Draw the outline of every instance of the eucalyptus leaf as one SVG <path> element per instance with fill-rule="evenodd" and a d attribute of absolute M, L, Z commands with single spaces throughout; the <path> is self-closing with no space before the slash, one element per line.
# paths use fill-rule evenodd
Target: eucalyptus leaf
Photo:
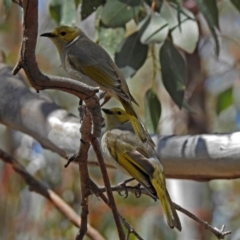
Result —
<path fill-rule="evenodd" d="M 150 21 L 148 25 L 143 33 L 141 37 L 141 42 L 144 44 L 156 43 L 160 43 L 164 41 L 166 38 L 168 34 L 169 30 L 167 21 L 157 13 L 153 13 L 150 18 Z"/>
<path fill-rule="evenodd" d="M 179 52 L 174 46 L 172 42 L 170 40 L 166 40 L 160 50 L 160 62 L 161 66 L 162 76 L 163 83 L 166 89 L 173 100 L 178 106 L 180 109 L 182 106 L 184 96 L 185 86 L 186 72 L 186 68 L 185 63 L 183 58 Z"/>
<path fill-rule="evenodd" d="M 171 34 L 173 41 L 174 44 L 186 52 L 190 54 L 193 53 L 196 48 L 199 38 L 199 31 L 198 26 L 196 21 L 191 20 L 187 20 L 181 23 L 181 28 L 175 28 L 171 33 Z"/>
<path fill-rule="evenodd" d="M 230 0 L 235 7 L 236 7 L 239 12 L 240 12 L 240 1 L 238 0 Z"/>
<path fill-rule="evenodd" d="M 151 88 L 146 91 L 144 99 L 145 107 L 145 112 L 146 124 L 147 128 L 150 133 L 156 133 L 158 125 L 161 115 L 161 104 L 155 92 L 152 88 Z"/>
<path fill-rule="evenodd" d="M 125 78 L 131 77 L 144 63 L 147 57 L 148 49 L 148 45 L 143 44 L 140 42 L 141 32 L 142 31 L 137 31 L 132 34 L 123 40 L 123 41 L 118 50 L 115 54 L 115 61 L 118 66 L 123 72 Z"/>
<path fill-rule="evenodd" d="M 63 25 L 67 25 L 72 26 L 70 25 L 75 25 L 76 21 L 76 17 L 75 4 L 74 0 L 71 0 L 67 1 L 63 1 L 62 6 L 62 14 L 60 24 Z"/>
<path fill-rule="evenodd" d="M 229 88 L 218 95 L 217 100 L 216 113 L 218 114 L 233 104 L 233 89 L 231 88 Z"/>
<path fill-rule="evenodd" d="M 84 20 L 86 18 L 95 11 L 96 11 L 97 8 L 101 5 L 105 4 L 106 0 L 90 0 L 92 1 L 86 0 L 82 0 L 81 15 L 82 20 Z"/>
<path fill-rule="evenodd" d="M 119 27 L 123 27 L 129 21 L 135 17 L 138 13 L 140 9 L 141 4 L 141 0 L 108 0 L 104 6 L 102 10 L 101 18 L 102 22 L 105 26 L 114 28 Z"/>
<path fill-rule="evenodd" d="M 110 55 L 113 59 L 115 53 L 117 50 L 120 44 L 124 38 L 125 32 L 125 28 L 121 27 L 122 28 L 105 28 L 104 26 L 100 26 L 99 29 L 98 34 L 99 32 L 98 39 L 98 44 L 102 46 Z"/>
<path fill-rule="evenodd" d="M 62 0 L 50 0 L 49 4 L 49 8 L 50 16 L 55 20 L 57 24 L 60 24 L 61 18 L 62 4 Z"/>
<path fill-rule="evenodd" d="M 199 37 L 199 32 L 198 25 L 195 19 L 193 14 L 189 11 L 187 9 L 178 7 L 174 4 L 172 4 L 164 3 L 161 11 L 161 15 L 168 23 L 171 30 L 171 34 L 172 38 L 174 44 L 183 50 L 188 53 L 192 53 L 195 49 L 196 48 Z"/>
<path fill-rule="evenodd" d="M 208 24 L 210 30 L 213 36 L 216 46 L 216 54 L 218 57 L 219 53 L 219 42 L 216 30 L 217 27 L 219 30 L 219 23 L 218 10 L 216 0 L 196 0 L 196 2 L 198 6 L 199 9 L 204 16 Z"/>

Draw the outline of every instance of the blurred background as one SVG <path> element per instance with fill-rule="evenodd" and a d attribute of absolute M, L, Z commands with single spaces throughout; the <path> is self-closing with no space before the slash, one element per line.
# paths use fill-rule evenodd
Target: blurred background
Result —
<path fill-rule="evenodd" d="M 50 31 L 59 24 L 76 25 L 82 28 L 89 37 L 103 46 L 116 61 L 126 77 L 132 94 L 141 107 L 136 109 L 151 133 L 166 135 L 178 135 L 212 133 L 228 133 L 240 130 L 240 7 L 237 1 L 224 0 L 212 1 L 216 3 L 218 14 L 209 20 L 197 1 L 190 0 L 182 1 L 156 1 L 156 17 L 151 12 L 152 1 L 118 1 L 129 8 L 137 8 L 137 16 L 133 15 L 119 23 L 112 21 L 108 14 L 112 12 L 119 21 L 116 0 L 103 1 L 93 1 L 92 11 L 86 11 L 86 1 L 77 1 L 39 0 L 39 34 Z M 5 240 L 16 239 L 74 239 L 78 230 L 45 198 L 29 190 L 22 179 L 13 171 L 12 167 L 0 161 L 0 238 Z M 76 165 L 72 164 L 64 169 L 65 160 L 57 154 L 45 149 L 32 137 L 0 124 L 0 147 L 20 161 L 30 173 L 58 194 L 78 213 L 80 212 L 79 171 Z M 227 230 L 232 230 L 232 234 L 225 238 L 231 240 L 240 240 L 240 180 L 215 180 L 208 182 L 199 182 L 187 180 L 168 179 L 167 182 L 173 201 L 191 211 L 202 219 L 219 228 L 225 223 Z M 132 194 L 125 198 L 114 193 L 119 211 L 127 219 L 144 239 L 184 240 L 217 239 L 211 233 L 179 212 L 184 230 L 180 233 L 167 227 L 160 204 L 145 196 L 137 198 Z M 6 62 L 10 67 L 17 63 L 22 35 L 22 9 L 11 1 L 1 0 L 0 5 L 0 46 L 6 56 Z M 168 89 L 162 72 L 163 64 L 159 58 L 159 50 L 169 38 L 186 63 L 186 75 L 181 89 L 185 96 L 180 100 L 176 99 L 177 90 L 173 88 Z M 110 209 L 93 195 L 90 199 L 89 222 L 107 239 L 116 239 L 117 234 Z M 38 38 L 36 53 L 37 61 L 42 72 L 53 75 L 67 76 L 62 67 L 56 49 L 48 39 Z M 70 94 L 55 90 L 44 90 L 38 94 L 50 98 L 62 108 L 78 117 L 78 99 Z M 139 64 L 134 57 L 127 62 L 135 62 L 137 66 L 123 63 L 130 35 L 142 29 L 143 33 L 136 49 L 143 61 Z M 114 169 L 108 169 L 112 184 L 116 184 L 128 178 Z M 102 178 L 98 167 L 89 166 L 89 170 L 93 180 L 102 185 Z M 189 14 L 181 30 L 178 24 L 178 16 L 176 8 L 181 6 L 180 18 Z M 160 31 L 160 35 L 155 34 L 155 25 L 162 26 L 164 18 L 169 27 Z M 154 116 L 146 109 L 151 105 L 159 107 Z M 111 100 L 105 107 L 119 106 L 115 100 Z M 147 91 L 152 91 L 155 100 L 149 99 Z M 209 24 L 217 17 L 219 26 Z M 21 71 L 27 86 L 30 87 L 24 72 Z M 166 64 L 170 65 L 175 63 L 166 58 Z M 149 21 L 147 27 L 141 29 L 144 22 Z M 180 111 L 179 105 L 184 106 Z M 219 57 L 215 54 L 219 50 Z M 129 239 L 136 239 L 132 235 Z M 214 12 L 209 12 L 209 17 Z M 157 124 L 153 120 L 157 118 Z"/>

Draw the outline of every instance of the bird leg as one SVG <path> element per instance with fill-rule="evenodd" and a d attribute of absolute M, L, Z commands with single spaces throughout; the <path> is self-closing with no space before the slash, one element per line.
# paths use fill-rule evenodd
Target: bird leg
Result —
<path fill-rule="evenodd" d="M 126 184 L 136 179 L 132 178 L 129 178 L 131 179 L 128 179 L 118 184 L 120 186 L 124 188 L 125 193 L 125 197 L 123 198 L 127 198 L 128 196 L 128 190 Z M 121 191 L 118 191 L 119 195 L 122 196 L 123 196 L 121 193 Z"/>
<path fill-rule="evenodd" d="M 135 186 L 134 187 L 136 191 L 134 191 L 135 197 L 138 198 L 140 197 L 142 193 L 141 190 L 141 184 L 139 183 Z"/>

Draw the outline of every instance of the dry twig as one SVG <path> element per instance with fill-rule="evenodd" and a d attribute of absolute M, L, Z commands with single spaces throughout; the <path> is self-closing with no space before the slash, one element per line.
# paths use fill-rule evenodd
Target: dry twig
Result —
<path fill-rule="evenodd" d="M 102 193 L 105 192 L 105 188 L 104 187 L 104 191 L 97 186 L 93 181 L 90 181 L 89 184 L 89 188 L 91 189 L 92 193 L 99 197 L 111 208 L 110 204 L 108 200 L 104 194 Z M 133 234 L 138 238 L 136 239 L 143 240 L 143 239 L 134 229 L 122 216 L 118 211 L 117 213 L 118 215 L 124 225 L 128 231 L 128 235 L 127 236 L 128 238 L 131 233 Z M 128 239 L 127 237 L 126 239 Z"/>
<path fill-rule="evenodd" d="M 225 236 L 231 234 L 231 231 L 224 231 L 225 225 L 223 225 L 221 229 L 219 229 L 215 227 L 213 227 L 208 223 L 198 218 L 198 217 L 187 210 L 183 208 L 177 204 L 173 202 L 174 205 L 177 210 L 183 213 L 190 218 L 202 225 L 207 229 L 213 233 L 218 239 L 224 239 Z M 139 197 L 139 194 L 142 194 L 147 195 L 154 199 L 156 202 L 157 198 L 153 198 L 145 188 L 142 188 L 130 186 L 123 186 L 120 184 L 118 185 L 114 186 L 110 189 L 119 193 L 128 191 L 134 193 L 136 197 Z M 103 187 L 99 187 L 98 190 L 102 193 L 106 191 L 107 190 Z"/>
<path fill-rule="evenodd" d="M 77 156 L 77 160 L 79 163 L 80 180 L 81 188 L 81 215 L 82 223 L 76 238 L 76 240 L 80 240 L 83 239 L 84 235 L 85 235 L 87 230 L 88 214 L 89 213 L 88 208 L 88 197 L 90 193 L 89 190 L 88 186 L 89 178 L 88 169 L 87 165 L 88 151 L 90 147 L 91 135 L 92 120 L 90 114 L 86 108 L 86 110 L 83 119 L 80 131 L 82 136 L 81 143 L 78 155 Z"/>

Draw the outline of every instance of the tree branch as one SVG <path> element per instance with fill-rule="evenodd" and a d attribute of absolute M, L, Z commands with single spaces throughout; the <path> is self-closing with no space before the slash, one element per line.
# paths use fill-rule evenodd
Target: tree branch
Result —
<path fill-rule="evenodd" d="M 211 225 L 204 221 L 198 218 L 198 217 L 187 210 L 183 208 L 175 203 L 173 203 L 175 208 L 179 211 L 183 213 L 189 217 L 190 218 L 194 220 L 205 227 L 207 229 L 213 233 L 218 239 L 224 239 L 225 236 L 231 234 L 231 231 L 224 231 L 225 226 L 224 225 L 220 228 L 222 229 L 217 229 L 216 227 L 212 227 Z"/>
<path fill-rule="evenodd" d="M 216 227 L 212 227 L 211 225 L 204 221 L 198 218 L 198 217 L 187 210 L 183 208 L 177 204 L 173 202 L 173 204 L 176 209 L 195 221 L 202 225 L 207 229 L 213 233 L 218 239 L 224 239 L 225 236 L 231 234 L 231 231 L 224 231 L 224 226 L 225 228 L 224 224 L 221 229 L 217 229 Z M 156 201 L 159 198 L 153 198 L 153 196 L 148 193 L 150 192 L 145 189 L 147 188 L 142 188 L 130 186 L 123 186 L 121 184 L 111 187 L 111 190 L 114 191 L 118 192 L 121 196 L 121 192 L 125 192 L 127 198 L 128 194 L 128 192 L 133 192 L 138 199 L 141 195 L 142 194 L 150 196 L 152 198 Z M 102 193 L 107 191 L 106 190 L 104 187 L 103 187 L 98 187 L 98 191 Z"/>
<path fill-rule="evenodd" d="M 38 94 L 31 92 L 21 79 L 20 75 L 14 76 L 11 75 L 11 69 L 6 65 L 0 63 L 0 122 L 11 128 L 25 133 L 38 140 L 43 147 L 51 150 L 65 157 L 65 152 L 74 153 L 79 147 L 79 140 L 81 136 L 79 132 L 80 125 L 79 118 L 73 116 L 53 102 Z M 157 151 L 159 154 L 165 170 L 166 176 L 172 178 L 200 180 L 202 181 L 216 179 L 234 179 L 240 177 L 240 154 L 239 150 L 240 146 L 240 132 L 226 134 L 208 134 L 189 136 L 191 135 L 181 136 L 152 136 L 157 146 Z M 92 150 L 89 151 L 89 159 L 94 160 L 94 154 Z M 40 123 L 42 127 L 39 128 Z"/>
<path fill-rule="evenodd" d="M 29 187 L 31 191 L 33 191 L 41 195 L 47 199 L 52 202 L 52 203 L 58 210 L 60 212 L 71 222 L 77 227 L 79 228 L 81 225 L 81 220 L 75 211 L 61 198 L 54 192 L 46 187 L 40 182 L 27 172 L 25 169 L 18 161 L 8 154 L 1 149 L 0 150 L 0 157 L 5 163 L 10 164 L 11 164 L 13 168 L 22 178 Z M 86 235 L 91 239 L 94 240 L 104 240 L 104 239 L 99 232 L 90 225 L 88 223 Z"/>
<path fill-rule="evenodd" d="M 78 233 L 76 237 L 76 240 L 80 240 L 84 238 L 85 235 L 87 230 L 88 216 L 89 211 L 88 208 L 88 197 L 90 193 L 88 186 L 89 178 L 88 169 L 87 165 L 88 153 L 90 146 L 91 138 L 91 134 L 92 120 L 90 116 L 90 114 L 86 108 L 86 110 L 83 119 L 81 129 L 80 127 L 81 136 L 82 134 L 80 149 L 79 147 L 79 152 L 76 159 L 79 163 L 80 180 L 81 188 L 81 215 L 82 223 Z"/>
<path fill-rule="evenodd" d="M 173 178 L 190 179 L 204 181 L 215 179 L 232 179 L 240 177 L 240 150 L 239 152 L 240 144 L 240 132 L 234 132 L 236 133 L 224 134 L 211 134 L 176 136 L 157 136 L 157 151 L 161 158 L 167 177 Z"/>
<path fill-rule="evenodd" d="M 111 208 L 110 204 L 108 200 L 104 194 L 102 193 L 105 192 L 106 190 L 106 188 L 102 188 L 101 190 L 93 181 L 90 181 L 89 184 L 89 186 L 92 191 L 95 195 L 99 197 Z M 139 240 L 143 240 L 143 239 L 134 229 L 122 216 L 118 211 L 117 213 L 118 215 L 124 225 L 128 231 L 128 233 L 131 233 L 135 235 Z M 127 240 L 129 239 L 127 238 L 126 238 Z M 104 191 L 102 190 L 104 189 Z"/>

